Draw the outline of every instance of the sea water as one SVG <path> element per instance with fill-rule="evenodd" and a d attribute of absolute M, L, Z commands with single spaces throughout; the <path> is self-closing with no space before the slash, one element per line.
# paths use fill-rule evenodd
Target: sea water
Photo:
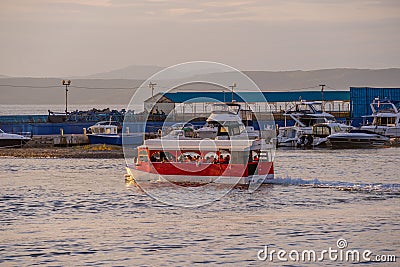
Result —
<path fill-rule="evenodd" d="M 245 188 L 235 188 L 224 196 L 206 205 L 193 208 L 180 207 L 159 202 L 132 184 L 126 184 L 124 178 L 124 159 L 96 159 L 0 158 L 0 266 L 48 265 L 53 266 L 206 266 L 224 264 L 230 266 L 311 266 L 347 266 L 351 264 L 343 259 L 330 259 L 326 253 L 324 262 L 312 259 L 308 261 L 296 260 L 296 251 L 312 250 L 318 253 L 329 249 L 345 252 L 349 250 L 371 251 L 372 255 L 400 255 L 400 174 L 399 170 L 400 148 L 360 150 L 278 150 L 275 159 L 276 180 L 251 193 Z M 176 195 L 177 188 L 155 183 L 152 193 Z M 265 258 L 266 247 L 269 253 L 273 250 L 291 252 L 292 260 L 287 255 L 278 260 L 276 252 L 273 259 Z M 219 194 L 223 187 L 214 187 L 203 193 L 211 196 Z M 385 262 L 379 266 L 398 266 L 399 258 L 396 263 Z M 345 242 L 346 246 L 339 250 L 338 241 Z M 375 264 L 367 261 L 364 265 Z M 182 200 L 189 196 L 181 195 Z"/>

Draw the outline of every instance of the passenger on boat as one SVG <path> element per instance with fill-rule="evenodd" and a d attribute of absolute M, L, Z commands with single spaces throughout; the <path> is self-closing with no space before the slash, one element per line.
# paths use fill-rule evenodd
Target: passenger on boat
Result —
<path fill-rule="evenodd" d="M 229 164 L 230 160 L 230 156 L 228 155 L 224 158 L 224 162 L 222 163 Z"/>

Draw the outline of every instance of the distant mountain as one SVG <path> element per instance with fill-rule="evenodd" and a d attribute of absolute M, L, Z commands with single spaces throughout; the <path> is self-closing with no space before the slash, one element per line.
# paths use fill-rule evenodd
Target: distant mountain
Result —
<path fill-rule="evenodd" d="M 338 68 L 336 69 L 330 69 L 303 71 L 302 70 L 288 71 L 244 71 L 250 78 L 254 80 L 261 90 L 273 90 L 296 89 L 306 88 L 315 89 L 309 87 L 317 86 L 322 83 L 328 85 L 328 87 L 342 90 L 346 90 L 351 86 L 388 87 L 400 86 L 400 69 L 396 68 L 380 69 L 376 70 L 368 69 L 362 69 Z M 125 79 L 144 80 L 150 77 L 154 74 L 164 69 L 163 67 L 155 66 L 131 66 L 108 72 L 100 73 L 82 77 L 76 77 L 82 79 Z M 202 74 L 194 75 L 188 71 L 182 70 L 176 71 L 177 70 L 170 71 L 168 77 L 162 77 L 166 79 L 178 79 L 190 76 L 195 80 L 205 79 L 211 77 L 218 77 L 218 79 L 228 84 L 234 82 L 235 73 L 223 73 L 219 72 L 215 69 L 207 69 L 201 70 Z"/>
<path fill-rule="evenodd" d="M 98 73 L 86 76 L 79 77 L 77 78 L 96 79 L 137 79 L 144 80 L 148 78 L 154 74 L 164 69 L 163 67 L 147 65 L 133 65 L 135 66 L 131 66 L 111 71 L 108 72 Z"/>
<path fill-rule="evenodd" d="M 320 84 L 327 84 L 327 90 L 349 90 L 349 87 L 400 87 L 400 68 L 391 68 L 389 69 L 380 69 L 376 70 L 366 69 L 331 69 L 304 71 L 283 71 L 279 72 L 263 71 L 245 71 L 244 73 L 254 80 L 261 90 L 291 90 L 295 89 L 310 90 L 314 90 L 317 88 L 311 88 Z"/>
<path fill-rule="evenodd" d="M 386 87 L 393 87 L 400 88 L 400 69 L 396 68 L 375 70 L 365 69 L 333 69 L 302 71 L 244 71 L 258 86 L 263 91 L 319 90 L 319 84 L 327 84 L 326 90 L 349 90 L 349 86 Z M 144 80 L 163 68 L 150 66 L 134 66 L 102 74 L 97 74 L 82 78 L 71 78 L 72 84 L 68 96 L 68 102 L 72 104 L 128 104 L 135 90 Z M 0 83 L 0 104 L 63 104 L 65 100 L 65 91 L 58 78 L 24 78 L 2 77 Z M 173 73 L 166 78 L 170 84 L 179 84 L 172 76 L 181 77 L 191 75 L 191 80 L 195 81 L 208 80 L 216 80 L 227 86 L 235 82 L 235 73 L 228 72 L 222 73 L 208 73 L 214 70 L 209 69 L 202 71 L 203 74 L 195 75 L 185 72 Z M 131 77 L 127 79 L 115 79 L 107 78 L 99 79 L 93 77 L 119 77 Z M 199 90 L 197 85 L 188 90 Z M 170 88 L 165 87 L 160 89 L 165 92 Z M 242 89 L 239 83 L 238 88 Z M 131 78 L 136 76 L 141 78 Z M 162 83 L 158 82 L 158 87 Z M 135 97 L 143 97 L 138 95 Z"/>

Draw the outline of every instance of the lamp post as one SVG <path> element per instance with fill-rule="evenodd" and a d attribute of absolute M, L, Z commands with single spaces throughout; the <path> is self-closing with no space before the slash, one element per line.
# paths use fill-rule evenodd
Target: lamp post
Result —
<path fill-rule="evenodd" d="M 67 110 L 67 108 L 68 100 L 67 102 L 68 96 L 68 86 L 70 86 L 71 82 L 71 80 L 62 80 L 62 85 L 65 85 L 65 112 L 66 116 L 68 112 Z"/>
<path fill-rule="evenodd" d="M 322 99 L 321 103 L 322 103 L 321 105 L 321 109 L 323 113 L 324 111 L 324 87 L 327 85 L 323 84 L 318 85 L 321 87 L 321 101 Z"/>
<path fill-rule="evenodd" d="M 232 104 L 234 101 L 234 88 L 236 87 L 236 83 L 233 83 L 233 85 L 229 86 L 231 88 L 232 96 Z"/>
<path fill-rule="evenodd" d="M 154 86 L 158 84 L 150 82 L 149 83 L 148 87 L 151 89 L 152 95 L 151 97 L 152 101 L 152 106 L 150 111 L 153 113 L 154 109 L 153 111 L 155 105 L 154 98 Z"/>

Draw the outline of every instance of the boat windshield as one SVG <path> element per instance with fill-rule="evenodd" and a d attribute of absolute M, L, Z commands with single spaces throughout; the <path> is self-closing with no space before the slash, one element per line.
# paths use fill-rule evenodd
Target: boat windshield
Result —
<path fill-rule="evenodd" d="M 4 131 L 0 129 L 0 133 L 4 133 Z"/>
<path fill-rule="evenodd" d="M 298 120 L 307 127 L 310 127 L 318 123 L 322 123 L 327 121 L 326 118 L 322 117 L 303 117 Z"/>
<path fill-rule="evenodd" d="M 395 105 L 390 102 L 383 102 L 377 101 L 379 102 L 375 102 L 371 105 L 373 105 L 373 109 L 378 113 L 397 113 L 398 109 L 399 109 L 398 105 Z"/>

